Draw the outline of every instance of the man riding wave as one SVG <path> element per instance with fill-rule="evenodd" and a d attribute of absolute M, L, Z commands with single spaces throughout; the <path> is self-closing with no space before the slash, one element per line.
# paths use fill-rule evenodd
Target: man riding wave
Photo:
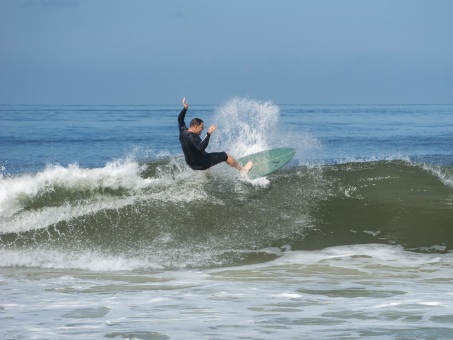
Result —
<path fill-rule="evenodd" d="M 183 108 L 178 117 L 178 124 L 180 133 L 179 138 L 186 162 L 193 170 L 205 170 L 219 163 L 224 162 L 245 174 L 249 172 L 253 165 L 253 164 L 250 160 L 245 166 L 241 166 L 235 159 L 224 151 L 209 153 L 205 151 L 208 145 L 211 135 L 216 129 L 215 125 L 210 126 L 204 139 L 202 140 L 200 136 L 204 128 L 204 123 L 201 119 L 197 118 L 192 119 L 188 129 L 185 123 L 185 116 L 189 106 L 183 97 Z"/>

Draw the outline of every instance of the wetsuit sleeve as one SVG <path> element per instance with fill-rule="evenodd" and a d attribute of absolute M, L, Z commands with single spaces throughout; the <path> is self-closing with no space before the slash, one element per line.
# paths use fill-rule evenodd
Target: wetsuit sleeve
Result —
<path fill-rule="evenodd" d="M 210 136 L 209 132 L 203 140 L 198 139 L 198 143 L 194 141 L 194 144 L 198 150 L 203 151 L 207 148 L 210 138 L 211 134 Z"/>
<path fill-rule="evenodd" d="M 178 124 L 179 130 L 186 128 L 185 119 L 185 117 L 187 110 L 186 108 L 183 108 L 178 117 Z"/>

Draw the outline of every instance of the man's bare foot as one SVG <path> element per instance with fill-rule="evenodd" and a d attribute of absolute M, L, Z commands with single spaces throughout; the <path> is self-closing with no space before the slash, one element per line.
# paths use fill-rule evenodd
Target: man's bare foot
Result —
<path fill-rule="evenodd" d="M 243 174 L 247 174 L 251 169 L 253 167 L 253 163 L 252 161 L 248 161 L 246 165 L 243 167 L 242 168 L 242 172 Z"/>

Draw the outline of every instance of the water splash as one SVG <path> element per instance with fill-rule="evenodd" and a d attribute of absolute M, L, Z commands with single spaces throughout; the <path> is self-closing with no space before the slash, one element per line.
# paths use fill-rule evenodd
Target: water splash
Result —
<path fill-rule="evenodd" d="M 316 138 L 308 132 L 293 131 L 286 126 L 282 126 L 280 119 L 280 109 L 277 105 L 270 101 L 259 101 L 246 98 L 240 98 L 236 97 L 223 104 L 214 115 L 213 122 L 218 125 L 218 129 L 215 134 L 210 143 L 210 150 L 224 150 L 228 153 L 237 158 L 254 153 L 269 149 L 281 147 L 291 147 L 297 150 L 295 158 L 304 163 L 305 156 L 318 151 L 323 148 L 322 143 Z"/>
<path fill-rule="evenodd" d="M 235 98 L 222 105 L 215 115 L 213 121 L 218 124 L 219 129 L 215 132 L 217 135 L 211 142 L 211 150 L 218 149 L 225 150 L 236 157 L 241 157 L 245 155 L 271 148 L 275 137 L 274 131 L 276 131 L 280 113 L 279 107 L 269 101 L 263 102 L 242 98 Z"/>

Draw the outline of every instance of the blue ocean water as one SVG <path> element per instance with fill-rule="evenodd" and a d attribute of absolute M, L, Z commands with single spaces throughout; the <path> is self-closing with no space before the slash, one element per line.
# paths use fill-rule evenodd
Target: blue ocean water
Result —
<path fill-rule="evenodd" d="M 82 167 L 100 167 L 113 159 L 123 159 L 141 152 L 150 158 L 166 155 L 179 155 L 180 149 L 174 121 L 180 106 L 2 106 L 0 108 L 0 118 L 2 123 L 0 160 L 8 172 L 15 173 L 40 170 L 48 164 L 63 164 L 79 163 Z M 453 117 L 452 119 L 452 105 L 278 105 L 278 128 L 283 136 L 287 130 L 295 134 L 310 133 L 321 146 L 314 154 L 310 153 L 308 159 L 315 159 L 324 162 L 333 162 L 350 158 L 381 158 L 398 154 L 429 163 L 451 165 L 453 156 L 451 145 Z M 204 118 L 208 123 L 221 106 L 196 105 L 189 113 Z M 215 121 L 221 129 L 225 122 Z"/>
<path fill-rule="evenodd" d="M 450 339 L 453 333 L 453 297 L 451 293 L 453 236 L 453 105 L 283 105 L 244 98 L 235 98 L 215 106 L 191 104 L 186 119 L 197 117 L 217 126 L 207 151 L 224 150 L 236 157 L 275 147 L 294 147 L 298 152 L 288 165 L 268 177 L 249 181 L 223 163 L 205 172 L 195 172 L 186 166 L 179 146 L 177 121 L 181 106 L 0 106 L 0 310 L 0 338 L 82 338 L 192 339 L 271 338 L 391 338 Z"/>

